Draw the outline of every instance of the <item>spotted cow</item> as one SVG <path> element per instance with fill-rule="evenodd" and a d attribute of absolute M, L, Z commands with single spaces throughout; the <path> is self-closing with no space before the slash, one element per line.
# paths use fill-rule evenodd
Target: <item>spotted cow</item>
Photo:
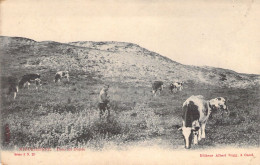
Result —
<path fill-rule="evenodd" d="M 181 91 L 182 91 L 184 82 L 183 81 L 181 82 L 174 82 L 170 84 L 170 90 L 173 94 L 173 91 L 177 92 L 178 90 Z"/>
<path fill-rule="evenodd" d="M 35 83 L 36 87 L 37 90 L 38 88 L 38 87 L 42 85 L 41 83 L 40 74 L 27 74 L 23 76 L 19 82 L 19 88 L 24 88 L 27 84 L 28 90 L 29 88 L 29 87 L 31 83 Z"/>
<path fill-rule="evenodd" d="M 159 95 L 163 89 L 164 85 L 163 87 L 163 82 L 161 81 L 154 81 L 152 85 L 152 92 L 154 95 L 155 96 L 156 96 L 156 92 L 159 91 Z"/>
<path fill-rule="evenodd" d="M 183 126 L 178 129 L 181 130 L 184 137 L 185 147 L 187 149 L 191 148 L 191 143 L 193 139 L 193 144 L 198 144 L 198 143 L 201 139 L 206 137 L 205 132 L 205 127 L 208 119 L 211 113 L 215 111 L 228 112 L 228 109 L 226 104 L 226 100 L 222 97 L 218 97 L 214 99 L 209 100 L 205 100 L 203 96 L 200 95 L 196 96 L 192 96 L 187 99 L 183 104 L 182 125 Z"/>
<path fill-rule="evenodd" d="M 54 82 L 57 83 L 55 82 L 60 82 L 62 78 L 66 78 L 68 82 L 69 80 L 69 72 L 67 71 L 60 71 L 55 74 Z"/>

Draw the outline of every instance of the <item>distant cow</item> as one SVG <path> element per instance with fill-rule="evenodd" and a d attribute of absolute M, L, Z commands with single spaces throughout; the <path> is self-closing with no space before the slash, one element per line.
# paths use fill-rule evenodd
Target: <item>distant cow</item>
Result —
<path fill-rule="evenodd" d="M 69 72 L 67 71 L 60 71 L 56 73 L 55 76 L 54 82 L 57 83 L 55 82 L 60 82 L 62 78 L 66 78 L 68 82 L 69 80 Z"/>
<path fill-rule="evenodd" d="M 181 82 L 175 82 L 170 84 L 170 90 L 171 92 L 175 91 L 175 92 L 179 90 L 180 91 L 182 91 L 184 82 L 183 81 Z"/>
<path fill-rule="evenodd" d="M 40 77 L 42 77 L 38 74 L 27 74 L 23 76 L 19 82 L 19 88 L 24 88 L 27 84 L 28 90 L 31 83 L 35 83 L 36 87 L 37 90 L 39 85 L 40 86 L 42 85 L 41 82 Z"/>
<path fill-rule="evenodd" d="M 209 100 L 205 100 L 203 96 L 200 95 L 196 96 L 192 96 L 187 99 L 183 104 L 182 126 L 178 129 L 181 130 L 184 137 L 185 147 L 187 149 L 189 149 L 191 145 L 192 139 L 194 144 L 198 144 L 198 143 L 201 139 L 206 137 L 205 134 L 205 127 L 208 119 L 212 111 L 213 112 L 219 110 L 221 110 L 221 112 L 228 112 L 228 107 L 227 109 L 226 101 L 223 97 L 219 97 L 214 99 Z"/>
<path fill-rule="evenodd" d="M 9 95 L 13 94 L 13 99 L 15 99 L 17 95 L 19 89 L 18 86 L 18 79 L 15 77 L 10 76 L 8 77 L 1 77 L 1 87 L 2 89 L 6 89 L 7 87 L 8 91 L 7 94 Z"/>
<path fill-rule="evenodd" d="M 152 92 L 154 95 L 155 96 L 156 96 L 156 92 L 159 91 L 159 95 L 163 89 L 163 82 L 161 81 L 154 81 L 152 85 Z"/>

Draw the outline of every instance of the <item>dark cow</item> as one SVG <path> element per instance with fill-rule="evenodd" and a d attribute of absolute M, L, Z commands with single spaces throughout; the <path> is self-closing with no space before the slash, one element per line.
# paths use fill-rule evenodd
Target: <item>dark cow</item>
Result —
<path fill-rule="evenodd" d="M 13 99 L 15 99 L 17 95 L 19 89 L 18 86 L 18 79 L 16 77 L 10 76 L 8 77 L 1 77 L 1 87 L 2 89 L 6 89 L 8 90 L 7 93 L 9 95 L 13 94 Z"/>
<path fill-rule="evenodd" d="M 100 92 L 99 97 L 99 102 L 98 107 L 100 111 L 100 119 L 101 117 L 105 112 L 106 110 L 108 113 L 108 118 L 110 115 L 110 109 L 109 102 L 110 102 L 108 94 L 109 85 L 105 85 Z"/>
<path fill-rule="evenodd" d="M 28 90 L 31 83 L 35 83 L 36 87 L 37 90 L 39 85 L 40 86 L 42 85 L 41 82 L 40 77 L 42 77 L 38 74 L 27 74 L 23 76 L 19 82 L 19 88 L 24 88 L 27 84 Z"/>
<path fill-rule="evenodd" d="M 197 96 L 192 96 L 187 99 L 183 104 L 182 127 L 179 128 L 179 130 L 182 130 L 182 133 L 184 137 L 185 147 L 187 149 L 189 149 L 191 145 L 192 139 L 194 144 L 198 144 L 198 143 L 201 139 L 206 137 L 205 134 L 205 127 L 208 119 L 211 113 L 211 112 L 219 110 L 223 111 L 228 112 L 226 101 L 223 97 L 219 97 L 214 99 L 209 100 L 205 100 L 203 96 L 199 95 Z"/>
<path fill-rule="evenodd" d="M 175 82 L 170 84 L 170 90 L 173 94 L 173 91 L 177 92 L 178 90 L 181 91 L 182 91 L 184 82 L 183 81 L 181 82 Z"/>
<path fill-rule="evenodd" d="M 67 71 L 60 71 L 56 73 L 55 76 L 54 82 L 57 83 L 55 82 L 60 82 L 62 78 L 66 78 L 68 82 L 69 80 L 69 72 Z"/>
<path fill-rule="evenodd" d="M 154 95 L 155 96 L 156 96 L 156 92 L 159 91 L 159 95 L 163 89 L 163 82 L 161 81 L 155 81 L 154 83 L 153 81 L 152 88 L 152 92 Z"/>

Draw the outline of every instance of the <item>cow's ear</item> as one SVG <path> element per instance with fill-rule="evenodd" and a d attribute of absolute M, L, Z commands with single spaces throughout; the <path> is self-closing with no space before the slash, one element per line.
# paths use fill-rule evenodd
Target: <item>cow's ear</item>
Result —
<path fill-rule="evenodd" d="M 175 125 L 175 128 L 179 130 L 182 130 L 182 127 L 178 125 Z"/>

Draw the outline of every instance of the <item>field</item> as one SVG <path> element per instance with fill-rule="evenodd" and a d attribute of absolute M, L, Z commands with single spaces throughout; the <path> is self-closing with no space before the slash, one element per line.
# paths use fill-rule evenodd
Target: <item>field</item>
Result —
<path fill-rule="evenodd" d="M 123 83 L 110 83 L 111 113 L 111 119 L 99 119 L 99 112 L 97 108 L 97 100 L 102 84 L 88 82 L 88 80 L 79 80 L 73 79 L 69 82 L 64 81 L 59 84 L 51 83 L 44 85 L 38 91 L 32 87 L 29 89 L 22 89 L 15 101 L 5 95 L 2 98 L 2 112 L 3 126 L 8 124 L 10 131 L 10 142 L 3 145 L 8 148 L 19 147 L 35 147 L 39 148 L 56 147 L 85 147 L 97 149 L 101 149 L 108 145 L 115 145 L 119 147 L 130 145 L 159 145 L 170 148 L 183 148 L 184 143 L 182 137 L 181 132 L 177 131 L 176 126 L 181 124 L 181 107 L 183 102 L 191 95 L 202 95 L 209 99 L 220 96 L 224 96 L 228 98 L 228 105 L 231 112 L 230 115 L 223 118 L 218 114 L 214 114 L 212 119 L 210 119 L 206 128 L 206 139 L 201 141 L 198 146 L 193 146 L 193 148 L 201 148 L 225 146 L 234 146 L 238 147 L 259 146 L 259 129 L 260 124 L 259 119 L 259 89 L 255 88 L 246 89 L 220 88 L 215 88 L 210 86 L 195 84 L 191 82 L 186 83 L 183 91 L 171 94 L 167 88 L 159 95 L 152 97 L 151 88 L 139 84 L 135 86 Z"/>
<path fill-rule="evenodd" d="M 142 145 L 148 146 L 155 145 L 171 149 L 184 149 L 184 143 L 181 132 L 177 130 L 176 126 L 181 124 L 182 105 L 185 100 L 192 95 L 203 95 L 206 99 L 210 99 L 221 96 L 227 98 L 227 104 L 231 113 L 227 116 L 222 116 L 218 113 L 213 114 L 213 118 L 208 121 L 206 128 L 206 137 L 196 146 L 192 146 L 192 149 L 213 148 L 225 146 L 240 147 L 259 147 L 260 124 L 259 115 L 260 96 L 259 91 L 259 75 L 252 75 L 240 74 L 233 71 L 217 68 L 188 66 L 180 64 L 134 44 L 111 42 L 78 42 L 65 44 L 48 41 L 38 42 L 28 39 L 16 37 L 1 37 L 1 80 L 3 81 L 5 76 L 14 76 L 19 78 L 26 73 L 40 73 L 43 85 L 38 91 L 33 85 L 28 89 L 20 89 L 15 100 L 6 94 L 6 89 L 1 88 L 1 144 L 6 149 L 15 149 L 21 147 L 46 148 L 57 148 L 84 147 L 94 149 L 101 149 L 112 146 L 119 148 L 124 148 L 129 146 Z M 99 93 L 104 84 L 110 84 L 109 94 L 111 102 L 111 115 L 109 119 L 103 118 L 99 120 L 99 111 L 97 107 Z M 70 82 L 64 80 L 57 85 L 52 81 L 57 70 L 70 70 Z M 161 94 L 154 97 L 151 92 L 151 83 L 155 80 L 163 80 L 166 86 Z M 174 80 L 184 80 L 184 89 L 173 94 L 169 92 L 169 84 Z"/>

